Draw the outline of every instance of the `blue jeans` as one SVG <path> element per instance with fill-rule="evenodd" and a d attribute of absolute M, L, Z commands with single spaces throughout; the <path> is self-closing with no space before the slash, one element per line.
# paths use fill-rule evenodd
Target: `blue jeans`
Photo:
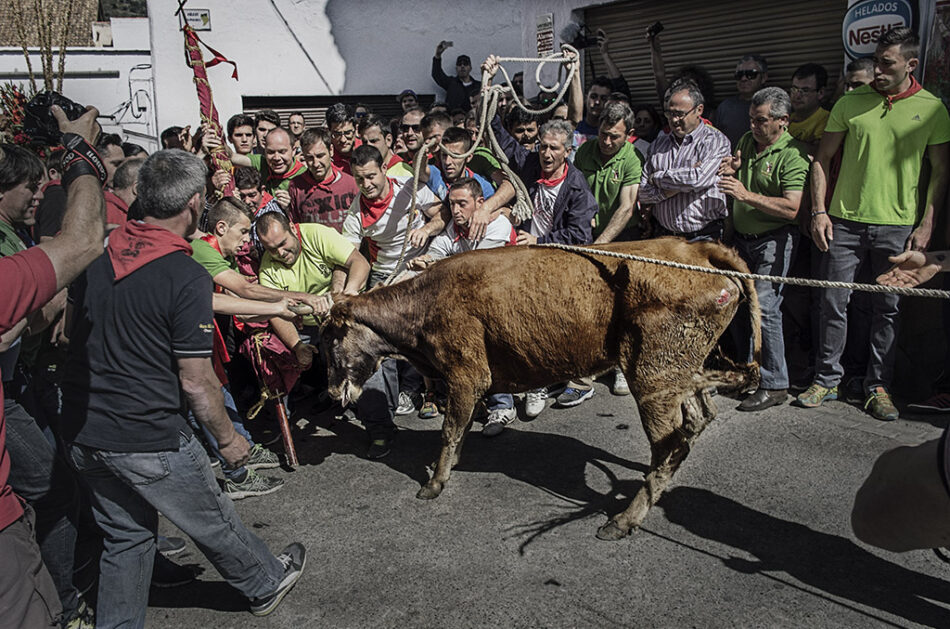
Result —
<path fill-rule="evenodd" d="M 115 627 L 144 627 L 149 588 L 155 552 L 159 512 L 191 538 L 225 580 L 249 598 L 263 597 L 275 592 L 285 573 L 282 565 L 261 540 L 247 529 L 238 516 L 230 499 L 223 495 L 215 479 L 204 450 L 193 435 L 181 433 L 178 451 L 126 453 L 99 450 L 77 444 L 70 444 L 70 459 L 90 487 L 93 513 L 104 537 L 104 548 L 100 566 L 96 626 L 100 629 Z"/>
<path fill-rule="evenodd" d="M 486 403 L 489 411 L 509 409 L 514 408 L 514 402 L 512 394 L 505 393 L 503 394 L 492 394 L 487 397 Z"/>
<path fill-rule="evenodd" d="M 829 251 L 820 255 L 818 278 L 825 280 L 852 282 L 862 264 L 870 264 L 871 277 L 876 277 L 892 266 L 887 258 L 902 252 L 913 227 L 907 226 L 873 225 L 833 218 L 833 239 L 829 244 Z M 825 387 L 838 386 L 844 373 L 841 362 L 847 336 L 847 307 L 851 291 L 847 289 L 821 289 L 819 343 L 816 364 L 816 383 Z M 871 295 L 870 355 L 863 385 L 867 391 L 879 385 L 887 388 L 893 377 L 900 296 L 893 294 L 875 293 Z"/>
<path fill-rule="evenodd" d="M 192 411 L 188 410 L 188 421 L 191 426 L 201 430 L 214 455 L 220 461 L 222 471 L 226 478 L 233 480 L 244 478 L 247 470 L 244 466 L 233 469 L 229 468 L 219 450 L 217 441 L 211 432 L 202 424 L 198 422 Z M 254 447 L 254 441 L 244 426 L 231 393 L 226 386 L 221 386 L 225 408 L 236 432 L 246 439 L 250 447 Z"/>
<path fill-rule="evenodd" d="M 762 341 L 760 371 L 761 378 L 760 387 L 767 390 L 788 389 L 789 379 L 786 361 L 782 311 L 783 291 L 784 285 L 765 281 L 755 281 L 755 287 L 761 310 L 761 323 Z M 737 250 L 750 269 L 752 273 L 784 277 L 788 274 L 798 239 L 797 226 L 788 226 L 752 239 L 745 239 L 737 235 L 735 242 Z M 746 360 L 751 362 L 753 355 L 751 335 L 747 340 L 746 351 Z"/>
<path fill-rule="evenodd" d="M 48 427 L 43 428 L 12 398 L 6 397 L 3 402 L 7 436 L 6 443 L 11 463 L 9 482 L 12 488 L 33 507 L 36 514 L 36 536 L 44 562 L 48 568 L 66 615 L 70 614 L 78 607 L 78 593 L 73 583 L 74 556 L 77 536 L 78 500 L 79 489 L 73 472 L 57 449 Z"/>

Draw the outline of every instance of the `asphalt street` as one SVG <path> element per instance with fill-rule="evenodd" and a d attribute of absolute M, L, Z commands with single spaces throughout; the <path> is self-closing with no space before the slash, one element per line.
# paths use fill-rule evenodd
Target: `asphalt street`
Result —
<path fill-rule="evenodd" d="M 392 454 L 377 463 L 362 458 L 366 439 L 358 421 L 326 415 L 296 418 L 296 441 L 301 464 L 295 471 L 267 470 L 287 481 L 281 492 L 236 503 L 243 520 L 276 551 L 291 541 L 303 541 L 309 552 L 306 573 L 274 614 L 260 619 L 249 614 L 244 599 L 223 581 L 193 545 L 174 559 L 206 568 L 197 583 L 172 590 L 153 590 L 148 613 L 149 627 L 376 627 L 950 627 L 950 567 L 927 550 L 895 555 L 857 542 L 848 527 L 852 498 L 878 454 L 897 445 L 918 443 L 940 435 L 941 418 L 918 416 L 884 424 L 839 401 L 811 410 L 782 406 L 755 414 L 737 413 L 735 399 L 716 397 L 719 412 L 639 531 L 619 542 L 598 541 L 593 534 L 608 516 L 622 510 L 640 486 L 650 453 L 631 397 L 614 397 L 598 382 L 596 397 L 573 410 L 549 408 L 533 422 L 516 421 L 497 438 L 483 438 L 476 423 L 445 492 L 434 502 L 414 498 L 438 452 L 441 421 L 399 417 L 400 430 Z M 181 535 L 164 519 L 162 532 Z"/>

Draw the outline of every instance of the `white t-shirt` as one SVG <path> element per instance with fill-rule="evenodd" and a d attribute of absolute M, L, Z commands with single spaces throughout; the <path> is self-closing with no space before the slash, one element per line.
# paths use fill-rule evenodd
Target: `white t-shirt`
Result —
<path fill-rule="evenodd" d="M 563 180 L 554 186 L 538 185 L 533 200 L 535 209 L 530 231 L 531 235 L 539 238 L 548 235 L 553 228 L 554 212 L 554 205 L 560 190 L 564 183 Z"/>
<path fill-rule="evenodd" d="M 376 222 L 363 228 L 360 206 L 361 195 L 357 195 L 349 209 L 343 225 L 343 235 L 358 248 L 363 237 L 369 241 L 370 261 L 374 273 L 393 273 L 401 253 L 407 230 L 417 229 L 426 224 L 422 209 L 438 200 L 427 187 L 420 187 L 417 193 L 416 215 L 410 228 L 408 221 L 408 214 L 412 199 L 412 177 L 390 177 L 390 183 L 393 188 L 393 198 L 386 210 Z M 422 253 L 426 247 L 415 248 L 409 245 L 404 260 L 398 271 L 404 271 L 406 261 Z"/>
<path fill-rule="evenodd" d="M 474 242 L 467 238 L 460 238 L 455 228 L 455 223 L 451 222 L 441 233 L 432 240 L 427 253 L 434 259 L 439 259 L 456 254 L 478 249 L 489 249 L 504 246 L 510 241 L 512 226 L 509 220 L 504 215 L 500 215 L 487 226 L 485 237 L 481 241 Z"/>

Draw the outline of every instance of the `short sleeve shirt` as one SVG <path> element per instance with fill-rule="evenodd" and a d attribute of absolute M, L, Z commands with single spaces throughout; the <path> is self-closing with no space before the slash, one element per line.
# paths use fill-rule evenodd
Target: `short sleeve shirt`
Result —
<path fill-rule="evenodd" d="M 212 280 L 208 273 L 185 252 L 176 251 L 148 263 L 117 282 L 108 252 L 98 257 L 76 281 L 69 292 L 76 316 L 63 377 L 63 429 L 66 440 L 103 450 L 122 452 L 151 452 L 178 449 L 180 432 L 188 433 L 178 372 L 177 358 L 211 358 L 213 345 Z"/>
<path fill-rule="evenodd" d="M 264 254 L 261 263 L 259 278 L 261 285 L 285 291 L 303 292 L 315 295 L 320 295 L 330 291 L 333 267 L 343 266 L 355 248 L 353 244 L 332 228 L 319 224 L 312 223 L 299 225 L 301 245 L 301 251 L 293 265 L 289 268 L 271 256 L 269 252 Z M 305 325 L 315 326 L 319 324 L 313 316 L 306 316 L 302 318 Z"/>
<path fill-rule="evenodd" d="M 248 154 L 247 156 L 250 160 L 253 167 L 258 170 L 261 174 L 262 181 L 265 188 L 271 194 L 278 190 L 289 190 L 290 181 L 308 171 L 305 166 L 301 166 L 296 174 L 292 176 L 285 176 L 279 179 L 272 176 L 270 169 L 263 155 L 259 154 Z M 295 167 L 292 164 L 291 168 Z"/>
<path fill-rule="evenodd" d="M 782 197 L 785 191 L 804 190 L 805 184 L 810 166 L 806 147 L 796 140 L 786 131 L 776 142 L 759 153 L 756 152 L 756 144 L 751 132 L 747 132 L 740 141 L 737 148 L 741 153 L 741 165 L 735 177 L 751 192 L 769 197 Z M 759 235 L 795 222 L 770 215 L 746 203 L 734 201 L 733 210 L 734 225 L 737 232 L 748 235 Z"/>
<path fill-rule="evenodd" d="M 597 138 L 593 138 L 584 143 L 578 151 L 573 164 L 582 172 L 598 203 L 598 212 L 595 217 L 595 225 L 592 233 L 595 238 L 601 234 L 620 205 L 621 191 L 626 186 L 639 185 L 641 177 L 644 158 L 631 143 L 624 142 L 622 148 L 605 162 L 603 162 Z M 636 219 L 632 217 L 631 222 L 635 223 Z"/>
<path fill-rule="evenodd" d="M 950 142 L 950 118 L 942 101 L 923 88 L 911 96 L 893 101 L 892 108 L 888 109 L 884 97 L 869 86 L 863 86 L 843 95 L 834 106 L 826 126 L 826 132 L 845 132 L 840 173 L 828 211 L 831 216 L 868 224 L 910 226 L 917 222 L 918 209 L 926 184 L 922 188 L 918 185 L 922 161 L 928 146 Z"/>
<path fill-rule="evenodd" d="M 334 168 L 332 181 L 326 182 L 317 182 L 309 171 L 295 178 L 290 183 L 289 190 L 291 202 L 286 215 L 293 221 L 299 223 L 318 223 L 331 227 L 341 233 L 346 213 L 354 198 L 360 193 L 353 176 Z"/>
<path fill-rule="evenodd" d="M 830 114 L 830 112 L 820 107 L 807 118 L 800 121 L 789 121 L 788 132 L 797 140 L 807 143 L 814 143 L 820 141 Z"/>
<path fill-rule="evenodd" d="M 213 278 L 225 271 L 230 270 L 237 270 L 237 262 L 233 259 L 227 259 L 216 249 L 212 245 L 201 239 L 197 239 L 191 242 L 192 248 L 192 258 L 202 266 L 209 274 Z"/>

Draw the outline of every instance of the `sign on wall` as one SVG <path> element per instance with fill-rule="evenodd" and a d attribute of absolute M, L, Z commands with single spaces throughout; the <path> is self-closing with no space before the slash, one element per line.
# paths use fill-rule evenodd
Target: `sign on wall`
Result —
<path fill-rule="evenodd" d="M 878 37 L 892 28 L 903 27 L 917 28 L 914 8 L 909 0 L 860 0 L 850 6 L 845 16 L 842 27 L 842 41 L 847 56 L 852 59 L 873 55 Z"/>
<path fill-rule="evenodd" d="M 553 54 L 554 49 L 554 34 L 553 13 L 538 14 L 537 25 L 537 53 L 538 57 L 542 57 Z"/>
<path fill-rule="evenodd" d="M 196 31 L 211 31 L 211 24 L 210 9 L 193 9 L 185 8 L 184 11 L 185 18 L 189 26 Z"/>

